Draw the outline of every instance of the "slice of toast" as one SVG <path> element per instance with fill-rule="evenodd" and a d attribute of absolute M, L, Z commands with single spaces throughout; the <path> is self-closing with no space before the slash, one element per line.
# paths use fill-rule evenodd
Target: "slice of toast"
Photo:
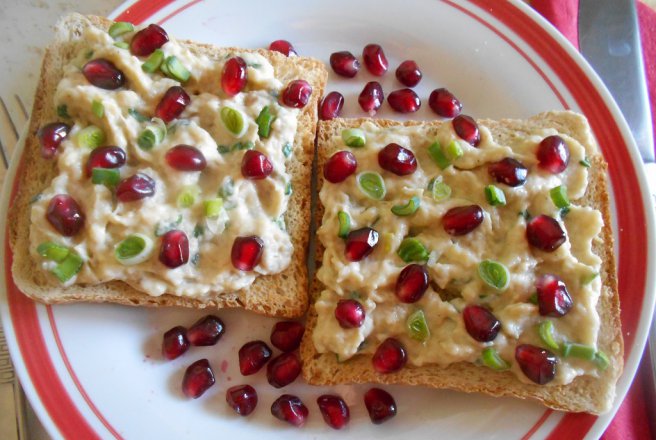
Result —
<path fill-rule="evenodd" d="M 372 349 L 342 361 L 331 351 L 320 353 L 313 342 L 313 334 L 317 326 L 318 316 L 314 303 L 326 287 L 315 277 L 311 290 L 311 302 L 305 335 L 300 350 L 303 363 L 303 376 L 310 384 L 323 385 L 350 383 L 375 383 L 417 385 L 483 393 L 494 396 L 513 396 L 525 399 L 535 399 L 552 408 L 567 411 L 599 414 L 609 410 L 614 399 L 616 382 L 623 368 L 623 345 L 617 284 L 606 177 L 606 164 L 598 150 L 586 120 L 583 116 L 570 112 L 548 112 L 523 120 L 479 120 L 479 125 L 485 126 L 498 144 L 510 146 L 544 129 L 553 129 L 576 140 L 584 146 L 590 164 L 587 189 L 584 196 L 574 202 L 580 206 L 588 206 L 600 211 L 604 224 L 600 234 L 593 240 L 592 251 L 603 260 L 600 271 L 601 291 L 596 307 L 601 324 L 597 341 L 598 349 L 606 353 L 610 360 L 609 367 L 595 375 L 583 375 L 564 385 L 537 385 L 508 371 L 498 371 L 470 362 L 458 362 L 447 365 L 427 364 L 412 366 L 409 361 L 401 370 L 388 374 L 378 373 L 372 366 Z M 346 149 L 340 137 L 342 130 L 361 126 L 367 119 L 338 119 L 319 122 L 317 146 L 319 190 L 325 185 L 322 170 L 327 160 L 335 151 Z M 434 134 L 442 124 L 451 122 L 400 122 L 384 120 L 368 120 L 381 130 L 411 125 L 423 133 Z M 321 267 L 326 246 L 318 239 L 316 255 L 317 268 Z M 324 217 L 325 208 L 320 201 L 315 218 L 317 224 L 331 220 Z M 434 220 L 434 227 L 441 229 L 440 218 Z M 484 204 L 482 209 L 494 209 Z M 416 152 L 422 146 L 413 146 Z"/>
<path fill-rule="evenodd" d="M 291 156 L 285 163 L 294 190 L 285 213 L 285 223 L 293 245 L 293 254 L 289 266 L 280 273 L 258 276 L 250 286 L 239 291 L 213 293 L 201 299 L 165 293 L 159 296 L 148 295 L 121 281 L 112 281 L 95 285 L 75 285 L 64 287 L 45 271 L 37 269 L 38 263 L 30 256 L 29 245 L 31 200 L 48 185 L 58 173 L 55 160 L 46 160 L 41 157 L 37 131 L 42 125 L 59 119 L 55 111 L 54 96 L 65 67 L 77 56 L 84 45 L 82 34 L 85 26 L 95 26 L 106 31 L 112 22 L 104 18 L 74 14 L 63 18 L 57 25 L 55 41 L 46 51 L 31 116 L 28 134 L 23 152 L 18 176 L 19 184 L 17 195 L 12 202 L 8 221 L 11 247 L 14 254 L 12 270 L 15 282 L 25 294 L 38 301 L 51 304 L 79 301 L 116 303 L 139 306 L 179 306 L 199 308 L 212 307 L 241 307 L 264 315 L 294 317 L 302 315 L 307 309 L 307 277 L 306 258 L 309 234 L 310 190 L 310 178 L 317 119 L 317 103 L 322 94 L 328 72 L 319 60 L 303 57 L 286 57 L 279 53 L 266 50 L 224 48 L 188 41 L 178 41 L 193 54 L 206 56 L 213 62 L 223 61 L 235 53 L 256 53 L 266 58 L 273 66 L 276 77 L 283 85 L 294 79 L 304 79 L 312 86 L 313 92 L 307 105 L 298 113 L 297 126 Z"/>

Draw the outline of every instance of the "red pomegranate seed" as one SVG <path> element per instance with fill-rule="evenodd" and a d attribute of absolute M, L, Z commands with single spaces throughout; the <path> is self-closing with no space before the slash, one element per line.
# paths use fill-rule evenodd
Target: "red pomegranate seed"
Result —
<path fill-rule="evenodd" d="M 256 150 L 247 150 L 242 159 L 241 170 L 242 174 L 246 179 L 255 180 L 262 180 L 269 176 L 273 171 L 273 166 L 267 156 Z"/>
<path fill-rule="evenodd" d="M 173 168 L 180 171 L 202 171 L 206 166 L 206 160 L 202 152 L 198 149 L 192 146 L 181 144 L 168 150 L 165 156 L 167 164 Z"/>
<path fill-rule="evenodd" d="M 187 330 L 187 337 L 192 345 L 197 346 L 214 346 L 221 338 L 225 331 L 225 327 L 223 321 L 218 317 L 214 315 L 207 315 L 196 322 Z"/>
<path fill-rule="evenodd" d="M 352 78 L 357 74 L 360 68 L 360 63 L 352 53 L 348 51 L 341 51 L 330 54 L 330 64 L 335 73 L 341 76 Z"/>
<path fill-rule="evenodd" d="M 226 401 L 230 407 L 234 409 L 240 416 L 247 416 L 255 410 L 258 402 L 258 398 L 256 390 L 251 385 L 240 385 L 231 387 L 226 390 Z"/>
<path fill-rule="evenodd" d="M 357 162 L 354 155 L 348 151 L 339 151 L 329 158 L 327 162 L 325 163 L 323 173 L 325 179 L 332 183 L 339 183 L 343 181 L 351 175 L 355 173 L 357 166 Z"/>
<path fill-rule="evenodd" d="M 366 392 L 364 396 L 364 401 L 372 423 L 376 424 L 380 424 L 390 419 L 396 415 L 397 411 L 396 403 L 393 397 L 385 391 L 379 388 L 372 388 Z"/>
<path fill-rule="evenodd" d="M 386 338 L 378 347 L 372 358 L 372 363 L 375 370 L 380 373 L 385 374 L 393 373 L 403 368 L 407 361 L 407 356 L 406 351 L 401 342 L 393 338 Z"/>
<path fill-rule="evenodd" d="M 116 195 L 119 201 L 124 202 L 130 202 L 140 200 L 154 195 L 155 191 L 155 181 L 148 175 L 142 173 L 138 173 L 123 180 L 118 184 L 116 191 Z"/>
<path fill-rule="evenodd" d="M 412 89 L 406 88 L 391 92 L 388 96 L 387 100 L 390 106 L 396 111 L 402 113 L 412 113 L 418 111 L 421 106 L 421 101 L 415 92 Z"/>
<path fill-rule="evenodd" d="M 481 139 L 480 134 L 477 123 L 469 116 L 461 114 L 457 116 L 452 120 L 452 124 L 455 131 L 458 136 L 476 148 L 480 143 Z"/>
<path fill-rule="evenodd" d="M 309 101 L 312 91 L 311 85 L 306 80 L 293 80 L 287 84 L 281 95 L 281 102 L 288 107 L 297 108 L 303 108 Z"/>
<path fill-rule="evenodd" d="M 221 85 L 224 92 L 230 97 L 234 96 L 243 90 L 246 85 L 248 79 L 247 74 L 247 63 L 239 56 L 228 59 L 226 62 L 223 69 L 221 79 Z"/>
<path fill-rule="evenodd" d="M 466 329 L 471 337 L 480 342 L 489 342 L 495 339 L 501 327 L 500 321 L 487 309 L 481 306 L 475 305 L 467 305 L 463 311 L 463 317 Z"/>
<path fill-rule="evenodd" d="M 87 177 L 91 177 L 93 168 L 121 168 L 126 162 L 126 154 L 124 150 L 116 146 L 106 146 L 94 149 L 91 153 L 87 161 L 85 169 L 86 175 Z"/>
<path fill-rule="evenodd" d="M 334 429 L 341 429 L 347 425 L 350 419 L 350 413 L 349 408 L 345 402 L 340 396 L 334 395 L 322 395 L 317 398 L 317 403 L 325 422 Z"/>
<path fill-rule="evenodd" d="M 342 94 L 338 92 L 334 91 L 326 95 L 321 102 L 319 109 L 319 118 L 322 120 L 330 120 L 339 116 L 342 110 L 344 102 L 344 98 Z"/>
<path fill-rule="evenodd" d="M 130 50 L 133 55 L 140 56 L 147 56 L 154 52 L 155 50 L 160 48 L 169 41 L 168 35 L 164 29 L 155 24 L 150 24 L 149 26 L 141 30 L 134 35 L 130 44 Z"/>
<path fill-rule="evenodd" d="M 527 225 L 526 235 L 529 244 L 543 251 L 552 252 L 562 245 L 566 240 L 566 236 L 565 232 L 561 227 L 558 221 L 551 217 L 546 215 L 540 215 L 530 220 Z"/>
<path fill-rule="evenodd" d="M 48 159 L 54 157 L 61 143 L 67 136 L 71 127 L 65 123 L 53 122 L 55 123 L 50 123 L 40 128 L 37 135 L 40 143 L 42 157 Z"/>
<path fill-rule="evenodd" d="M 276 388 L 281 388 L 293 382 L 297 378 L 301 371 L 301 363 L 296 353 L 294 351 L 289 353 L 284 353 L 273 359 L 267 364 L 267 379 L 270 384 Z"/>
<path fill-rule="evenodd" d="M 401 302 L 408 303 L 413 303 L 421 299 L 428 287 L 429 283 L 429 278 L 427 269 L 423 266 L 418 264 L 410 264 L 402 270 L 397 279 L 395 289 L 395 293 Z"/>
<path fill-rule="evenodd" d="M 269 44 L 269 50 L 275 51 L 281 53 L 286 56 L 297 56 L 297 52 L 293 46 L 289 41 L 280 39 L 281 40 L 276 40 Z"/>
<path fill-rule="evenodd" d="M 96 59 L 88 62 L 82 67 L 82 72 L 88 82 L 97 87 L 108 90 L 114 90 L 123 86 L 125 82 L 125 76 L 113 63 L 105 59 Z"/>
<path fill-rule="evenodd" d="M 240 348 L 238 353 L 240 370 L 241 374 L 245 376 L 255 374 L 268 362 L 272 355 L 272 352 L 266 343 L 260 340 L 252 341 L 245 344 Z"/>
<path fill-rule="evenodd" d="M 537 279 L 535 284 L 537 291 L 537 296 L 540 315 L 557 317 L 564 316 L 571 308 L 573 304 L 572 299 L 563 280 L 556 276 L 551 274 L 546 274 L 541 276 Z"/>
<path fill-rule="evenodd" d="M 85 216 L 76 200 L 69 195 L 65 194 L 58 194 L 51 199 L 46 210 L 46 217 L 48 221 L 61 235 L 69 237 L 75 235 L 83 228 L 85 221 Z"/>
<path fill-rule="evenodd" d="M 282 321 L 276 323 L 273 328 L 270 338 L 272 345 L 284 352 L 290 352 L 296 349 L 300 346 L 301 340 L 305 330 L 304 326 L 301 322 L 293 321 Z"/>
<path fill-rule="evenodd" d="M 207 359 L 200 359 L 189 366 L 186 370 L 183 379 L 182 390 L 187 397 L 197 399 L 215 383 L 215 379 L 213 371 Z"/>
<path fill-rule="evenodd" d="M 449 91 L 445 88 L 440 88 L 432 91 L 429 97 L 429 106 L 439 116 L 447 118 L 453 118 L 459 115 L 462 109 L 462 105 L 458 99 Z"/>
<path fill-rule="evenodd" d="M 264 246 L 264 243 L 260 237 L 256 236 L 246 236 L 244 237 L 238 237 L 234 240 L 231 252 L 231 260 L 234 267 L 239 270 L 244 271 L 251 271 L 258 264 L 262 254 Z"/>
<path fill-rule="evenodd" d="M 181 326 L 175 326 L 163 334 L 162 353 L 165 359 L 171 360 L 176 359 L 187 351 L 190 345 L 188 338 L 186 336 L 186 329 Z"/>
<path fill-rule="evenodd" d="M 364 47 L 362 57 L 363 55 L 363 60 L 366 67 L 370 73 L 376 76 L 381 76 L 388 70 L 388 62 L 381 46 L 377 44 L 369 44 Z"/>
<path fill-rule="evenodd" d="M 527 178 L 528 170 L 523 164 L 515 159 L 507 157 L 497 162 L 493 163 L 488 166 L 488 174 L 498 182 L 512 187 L 516 187 L 524 184 Z"/>
<path fill-rule="evenodd" d="M 538 164 L 539 167 L 553 174 L 559 173 L 565 170 L 569 162 L 570 152 L 568 146 L 560 136 L 554 135 L 544 138 L 539 144 L 537 152 Z"/>
<path fill-rule="evenodd" d="M 346 259 L 353 262 L 361 260 L 370 254 L 378 243 L 379 235 L 377 231 L 369 227 L 365 227 L 360 229 L 352 231 L 348 234 L 346 241 L 345 252 Z"/>
<path fill-rule="evenodd" d="M 415 172 L 417 168 L 417 162 L 413 152 L 395 143 L 390 143 L 378 152 L 378 162 L 380 167 L 397 175 L 402 176 L 411 174 Z"/>
<path fill-rule="evenodd" d="M 417 63 L 413 60 L 406 60 L 401 63 L 396 70 L 395 74 L 397 79 L 404 85 L 408 87 L 413 87 L 417 85 L 422 78 L 422 74 Z"/>
<path fill-rule="evenodd" d="M 287 394 L 283 394 L 272 403 L 271 410 L 272 415 L 278 419 L 289 423 L 294 426 L 299 427 L 303 426 L 305 423 L 309 413 L 308 409 L 297 396 Z"/>
<path fill-rule="evenodd" d="M 555 376 L 558 360 L 554 354 L 548 350 L 528 344 L 517 345 L 515 352 L 515 358 L 524 374 L 531 380 L 536 383 L 542 385 L 551 381 Z"/>
<path fill-rule="evenodd" d="M 172 86 L 167 90 L 158 104 L 155 111 L 155 116 L 161 119 L 166 123 L 168 123 L 177 118 L 178 118 L 191 101 L 189 96 L 181 86 Z"/>
<path fill-rule="evenodd" d="M 469 205 L 452 208 L 445 213 L 442 219 L 444 229 L 448 234 L 456 236 L 467 234 L 477 228 L 483 222 L 483 211 L 479 205 Z"/>
<path fill-rule="evenodd" d="M 382 87 L 380 83 L 376 81 L 371 81 L 366 84 L 358 98 L 358 102 L 363 110 L 373 117 L 381 107 L 384 101 L 384 96 Z"/>
<path fill-rule="evenodd" d="M 340 326 L 341 327 L 346 329 L 351 328 L 356 328 L 361 327 L 365 319 L 365 310 L 361 303 L 353 299 L 342 299 L 337 302 L 334 314 Z"/>
<path fill-rule="evenodd" d="M 159 260 L 166 266 L 173 269 L 187 263 L 189 258 L 189 242 L 186 234 L 180 230 L 171 230 L 162 236 L 160 248 Z"/>

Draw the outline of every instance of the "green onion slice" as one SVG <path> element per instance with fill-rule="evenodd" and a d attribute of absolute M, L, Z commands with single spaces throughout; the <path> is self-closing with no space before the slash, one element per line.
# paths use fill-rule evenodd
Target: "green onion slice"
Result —
<path fill-rule="evenodd" d="M 68 281 L 76 275 L 80 271 L 82 267 L 84 262 L 82 258 L 75 252 L 71 251 L 66 257 L 53 268 L 51 272 L 58 278 L 60 282 L 64 283 Z"/>
<path fill-rule="evenodd" d="M 506 201 L 505 194 L 502 189 L 499 188 L 494 185 L 487 185 L 484 190 L 486 198 L 489 204 L 493 206 L 501 206 L 506 205 Z"/>
<path fill-rule="evenodd" d="M 431 180 L 429 184 L 429 189 L 434 201 L 440 202 L 448 199 L 451 195 L 452 191 L 450 186 L 443 182 L 442 176 L 439 176 Z"/>
<path fill-rule="evenodd" d="M 428 152 L 431 158 L 440 169 L 445 169 L 451 165 L 451 162 L 444 153 L 440 144 L 438 141 L 436 141 L 428 147 Z"/>
<path fill-rule="evenodd" d="M 350 232 L 351 226 L 351 220 L 349 214 L 343 211 L 339 211 L 337 216 L 339 225 L 338 233 L 338 237 L 342 238 L 346 238 Z"/>
<path fill-rule="evenodd" d="M 153 53 L 152 52 L 142 65 L 142 71 L 149 73 L 155 73 L 161 66 L 164 59 L 164 52 L 160 49 L 156 49 Z"/>
<path fill-rule="evenodd" d="M 201 191 L 199 187 L 195 185 L 190 185 L 183 188 L 181 192 L 178 194 L 177 201 L 177 205 L 181 208 L 187 208 L 191 207 L 195 203 L 197 198 L 201 193 Z"/>
<path fill-rule="evenodd" d="M 84 147 L 90 148 L 94 149 L 104 144 L 106 139 L 105 134 L 102 129 L 94 125 L 90 125 L 80 130 L 77 134 L 77 141 L 79 146 Z"/>
<path fill-rule="evenodd" d="M 427 341 L 430 337 L 430 332 L 426 318 L 422 309 L 418 309 L 409 316 L 406 323 L 408 331 L 410 337 L 421 342 Z"/>
<path fill-rule="evenodd" d="M 142 114 L 137 110 L 133 108 L 129 108 L 131 109 L 128 109 L 128 114 L 134 118 L 139 122 L 145 122 L 149 121 L 149 118 L 148 118 Z"/>
<path fill-rule="evenodd" d="M 244 117 L 240 111 L 230 107 L 223 107 L 220 112 L 220 116 L 223 123 L 229 132 L 231 133 L 236 137 L 241 137 L 245 133 L 246 129 L 246 125 L 244 119 Z"/>
<path fill-rule="evenodd" d="M 481 279 L 488 285 L 498 290 L 503 290 L 507 288 L 509 284 L 510 276 L 509 272 L 505 265 L 499 262 L 491 260 L 484 260 L 479 263 L 478 272 Z"/>
<path fill-rule="evenodd" d="M 285 143 L 282 148 L 282 151 L 284 155 L 286 158 L 290 156 L 292 153 L 292 145 L 289 143 Z"/>
<path fill-rule="evenodd" d="M 496 349 L 492 347 L 486 347 L 482 352 L 481 360 L 484 365 L 494 370 L 501 371 L 506 370 L 510 368 L 510 364 L 501 358 Z"/>
<path fill-rule="evenodd" d="M 408 216 L 413 214 L 419 209 L 421 202 L 419 196 L 413 196 L 406 204 L 402 205 L 394 205 L 391 209 L 392 213 L 398 216 Z"/>
<path fill-rule="evenodd" d="M 591 361 L 595 359 L 596 350 L 591 346 L 583 344 L 577 343 L 568 342 L 564 342 L 562 349 L 562 354 L 565 358 L 569 357 L 573 357 Z"/>
<path fill-rule="evenodd" d="M 53 242 L 45 242 L 38 245 L 37 249 L 37 253 L 41 256 L 49 260 L 54 261 L 60 263 L 68 256 L 70 252 L 69 248 L 66 247 Z"/>
<path fill-rule="evenodd" d="M 538 324 L 538 333 L 541 340 L 547 347 L 559 352 L 561 346 L 556 342 L 553 331 L 554 327 L 552 321 L 546 320 Z"/>
<path fill-rule="evenodd" d="M 386 189 L 384 181 L 381 175 L 376 172 L 362 172 L 357 177 L 358 188 L 367 196 L 375 200 L 382 200 L 386 194 Z"/>
<path fill-rule="evenodd" d="M 98 100 L 93 100 L 92 103 L 92 113 L 98 118 L 102 118 L 104 115 L 104 106 L 102 102 Z"/>
<path fill-rule="evenodd" d="M 365 146 L 366 140 L 365 134 L 363 130 L 356 128 L 352 128 L 343 130 L 341 134 L 343 140 L 346 145 L 350 147 L 357 148 Z"/>
<path fill-rule="evenodd" d="M 533 293 L 528 299 L 528 302 L 532 304 L 537 305 L 538 303 L 537 293 Z"/>
<path fill-rule="evenodd" d="M 117 37 L 126 33 L 134 31 L 134 27 L 132 23 L 126 22 L 114 22 L 110 27 L 108 31 L 109 35 L 113 38 L 117 38 Z"/>
<path fill-rule="evenodd" d="M 581 277 L 581 283 L 582 285 L 586 285 L 590 283 L 596 278 L 600 275 L 598 274 L 600 273 L 597 272 Z"/>
<path fill-rule="evenodd" d="M 176 56 L 169 56 L 163 62 L 160 67 L 166 66 L 165 69 L 162 69 L 165 74 L 169 77 L 182 83 L 188 81 L 191 75 L 189 71 L 185 67 L 179 60 Z"/>
<path fill-rule="evenodd" d="M 96 167 L 92 169 L 92 177 L 91 179 L 93 184 L 99 184 L 104 185 L 110 188 L 116 187 L 120 181 L 120 173 L 119 169 L 105 168 Z"/>
<path fill-rule="evenodd" d="M 579 161 L 579 164 L 584 167 L 588 168 L 591 167 L 591 163 L 589 161 L 587 157 L 585 157 L 585 158 Z"/>
<path fill-rule="evenodd" d="M 59 117 L 66 119 L 70 119 L 70 115 L 69 115 L 67 106 L 66 104 L 62 104 L 56 107 L 56 112 Z"/>
<path fill-rule="evenodd" d="M 163 120 L 157 118 L 153 118 L 152 123 L 146 126 L 146 127 L 140 134 L 137 139 L 138 146 L 143 150 L 148 151 L 163 141 L 167 133 L 166 125 Z"/>
<path fill-rule="evenodd" d="M 567 193 L 567 187 L 564 185 L 560 185 L 555 187 L 550 190 L 550 195 L 551 199 L 556 207 L 560 209 L 567 208 L 571 205 Z"/>
<path fill-rule="evenodd" d="M 114 46 L 119 48 L 122 49 L 127 49 L 129 48 L 129 44 L 126 42 L 122 41 L 118 41 L 114 43 Z"/>
<path fill-rule="evenodd" d="M 293 189 L 292 188 L 292 184 L 291 182 L 287 182 L 286 187 L 285 185 L 285 190 L 284 195 L 288 196 L 292 194 Z"/>
<path fill-rule="evenodd" d="M 609 359 L 605 353 L 601 351 L 597 351 L 594 356 L 593 363 L 602 371 L 607 369 L 610 364 L 610 360 Z"/>
<path fill-rule="evenodd" d="M 418 239 L 409 237 L 403 240 L 400 245 L 397 251 L 397 255 L 405 262 L 424 262 L 428 260 L 429 256 L 429 251 Z"/>
<path fill-rule="evenodd" d="M 444 153 L 448 160 L 452 162 L 463 156 L 464 152 L 462 148 L 459 143 L 454 138 L 446 147 Z"/>
<path fill-rule="evenodd" d="M 224 199 L 228 198 L 234 194 L 234 182 L 233 180 L 229 175 L 224 181 L 219 191 L 219 195 Z"/>
<path fill-rule="evenodd" d="M 123 265 L 135 265 L 144 262 L 149 258 L 154 246 L 152 238 L 139 233 L 130 235 L 125 239 L 116 245 L 114 250 L 116 259 Z"/>
<path fill-rule="evenodd" d="M 269 112 L 269 106 L 263 107 L 255 121 L 258 125 L 258 135 L 262 138 L 268 138 L 270 134 L 271 126 L 274 121 L 277 118 Z"/>
<path fill-rule="evenodd" d="M 213 198 L 215 199 L 210 199 L 203 202 L 205 216 L 209 218 L 214 218 L 218 217 L 223 207 L 223 198 Z"/>

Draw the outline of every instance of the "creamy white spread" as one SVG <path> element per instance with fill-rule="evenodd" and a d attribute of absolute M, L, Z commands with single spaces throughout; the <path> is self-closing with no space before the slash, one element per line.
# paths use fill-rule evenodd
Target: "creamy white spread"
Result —
<path fill-rule="evenodd" d="M 546 319 L 553 320 L 556 339 L 596 346 L 600 323 L 596 309 L 601 287 L 599 276 L 589 282 L 590 275 L 599 272 L 601 261 L 592 251 L 592 244 L 604 225 L 599 211 L 575 203 L 585 194 L 588 170 L 578 163 L 585 158 L 585 148 L 575 140 L 562 134 L 570 149 L 570 163 L 565 171 L 554 176 L 537 168 L 536 149 L 542 138 L 559 133 L 554 130 L 538 130 L 523 138 L 513 139 L 511 145 L 499 145 L 486 127 L 480 127 L 482 140 L 478 149 L 459 139 L 448 122 L 429 134 L 412 127 L 377 128 L 372 122 L 361 125 L 367 144 L 361 148 L 348 148 L 340 137 L 334 137 L 328 157 L 337 150 L 349 150 L 357 159 L 357 172 L 342 183 L 325 182 L 319 195 L 326 212 L 317 235 L 326 248 L 318 277 L 326 287 L 316 302 L 318 321 L 312 340 L 320 353 L 333 352 L 341 362 L 360 353 L 371 354 L 384 339 L 394 337 L 405 345 L 410 365 L 440 364 L 444 366 L 461 361 L 479 363 L 482 349 L 492 345 L 521 380 L 529 382 L 514 360 L 515 346 L 525 343 L 542 346 L 535 326 Z M 400 272 L 407 264 L 395 254 L 402 240 L 410 234 L 420 240 L 431 253 L 427 266 L 431 284 L 421 299 L 413 304 L 401 303 L 393 289 Z M 574 304 L 569 313 L 559 319 L 540 316 L 538 306 L 528 301 L 534 293 L 537 275 L 554 273 L 565 281 Z M 520 213 L 526 210 L 534 215 L 545 214 L 560 220 L 567 234 L 567 241 L 554 252 L 548 253 L 531 248 L 526 239 L 526 220 Z M 352 230 L 369 225 L 380 233 L 380 241 L 372 253 L 361 261 L 349 262 L 345 257 L 345 243 L 338 236 L 338 211 L 349 213 Z M 468 303 L 485 305 L 501 321 L 501 330 L 492 343 L 482 343 L 473 339 L 466 330 L 461 312 Z M 444 231 L 440 219 L 452 207 L 476 204 L 484 209 L 484 220 L 480 226 L 468 234 L 454 237 Z M 381 169 L 377 161 L 378 152 L 392 141 L 411 150 L 418 161 L 417 171 L 408 176 L 398 176 Z M 495 182 L 488 175 L 487 164 L 512 156 L 529 169 L 525 185 L 512 188 Z M 366 319 L 360 328 L 342 329 L 333 313 L 339 299 L 356 297 L 366 309 Z M 510 270 L 510 284 L 501 293 L 486 285 L 477 274 L 478 264 L 485 259 L 500 261 Z M 444 146 L 456 138 L 465 153 L 451 166 L 441 171 L 426 150 L 437 139 Z M 554 384 L 568 383 L 580 374 L 598 374 L 591 362 L 570 358 L 559 360 Z M 355 174 L 373 170 L 383 176 L 387 193 L 382 201 L 371 200 L 357 186 Z M 406 323 L 409 315 L 419 309 L 424 311 L 430 332 L 429 339 L 422 343 L 410 337 Z M 549 196 L 549 189 L 565 184 L 571 204 L 569 213 L 563 219 Z M 451 198 L 440 202 L 434 200 L 426 189 L 431 179 L 440 176 L 452 189 Z M 504 190 L 508 205 L 493 207 L 487 202 L 483 188 L 492 182 Z M 413 196 L 421 197 L 421 206 L 415 214 L 404 217 L 393 215 L 391 206 L 404 204 Z"/>

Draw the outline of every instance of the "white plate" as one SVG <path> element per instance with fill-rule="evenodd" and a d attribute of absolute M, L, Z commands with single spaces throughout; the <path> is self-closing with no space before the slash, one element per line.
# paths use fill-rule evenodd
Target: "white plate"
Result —
<path fill-rule="evenodd" d="M 614 412 L 601 417 L 544 410 L 540 405 L 509 398 L 498 399 L 447 391 L 387 386 L 398 402 L 398 416 L 381 427 L 370 424 L 361 399 L 366 386 L 341 386 L 328 389 L 310 387 L 298 381 L 281 391 L 267 385 L 263 372 L 245 379 L 237 372 L 236 351 L 244 342 L 257 338 L 267 340 L 273 321 L 240 311 L 219 311 L 227 326 L 226 335 L 215 348 L 192 348 L 185 356 L 169 363 L 162 361 L 159 351 L 162 332 L 175 325 L 188 325 L 207 312 L 171 309 L 167 310 L 136 309 L 110 305 L 74 305 L 49 307 L 32 303 L 17 290 L 8 274 L 12 255 L 5 242 L 3 292 L 0 303 L 5 330 L 18 374 L 39 416 L 53 437 L 84 438 L 215 438 L 300 437 L 419 438 L 438 436 L 446 438 L 596 438 L 603 432 Z M 526 117 L 548 109 L 569 108 L 586 113 L 609 164 L 614 200 L 614 215 L 627 366 L 619 384 L 615 410 L 629 387 L 642 352 L 654 300 L 654 270 L 654 254 L 648 243 L 654 243 L 653 218 L 637 153 L 621 115 L 593 72 L 559 34 L 521 2 L 408 0 L 380 1 L 325 0 L 320 2 L 255 0 L 240 2 L 141 0 L 125 3 L 114 16 L 138 22 L 161 22 L 171 35 L 222 45 L 263 48 L 278 37 L 293 41 L 298 52 L 327 62 L 330 52 L 346 49 L 358 54 L 366 43 L 378 42 L 385 48 L 391 68 L 382 82 L 386 93 L 400 87 L 392 72 L 403 59 L 415 59 L 425 75 L 417 90 L 425 105 L 413 118 L 433 119 L 426 100 L 432 88 L 447 87 L 463 100 L 465 113 L 478 117 Z M 200 357 L 208 357 L 218 373 L 218 383 L 198 400 L 187 401 L 179 389 L 184 368 Z M 346 432 L 336 433 L 325 426 L 314 401 L 325 390 L 342 394 L 352 409 L 352 421 Z M 281 392 L 298 394 L 310 408 L 309 423 L 302 429 L 289 428 L 271 417 L 268 407 Z M 260 404 L 252 417 L 239 418 L 224 403 L 226 387 L 247 382 L 258 388 Z M 370 76 L 363 71 L 354 80 L 341 80 L 331 75 L 327 91 L 340 90 L 346 97 L 346 115 L 358 116 L 357 95 Z M 6 183 L 1 212 L 7 212 L 17 164 L 15 160 Z M 396 117 L 386 105 L 380 116 Z"/>

